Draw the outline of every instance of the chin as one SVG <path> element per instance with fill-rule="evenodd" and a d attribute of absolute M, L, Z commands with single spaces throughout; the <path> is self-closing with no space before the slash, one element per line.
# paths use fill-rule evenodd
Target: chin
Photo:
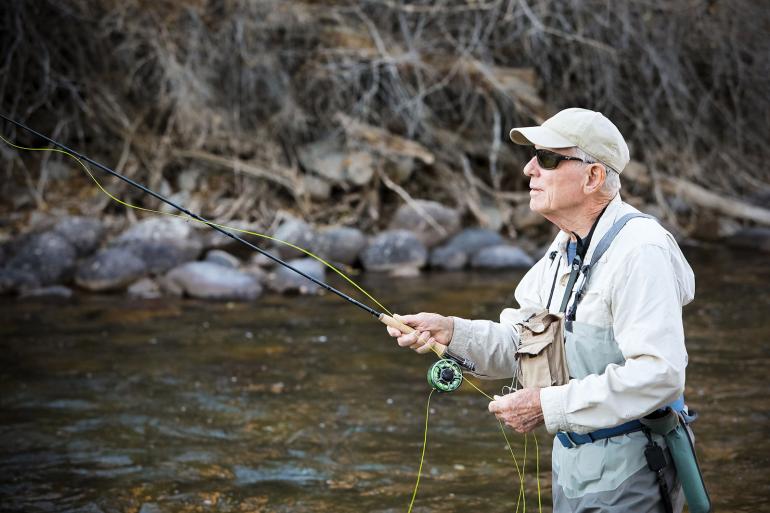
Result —
<path fill-rule="evenodd" d="M 535 199 L 537 198 L 531 198 L 529 204 L 530 210 L 541 215 L 545 213 L 545 210 L 543 206 Z"/>

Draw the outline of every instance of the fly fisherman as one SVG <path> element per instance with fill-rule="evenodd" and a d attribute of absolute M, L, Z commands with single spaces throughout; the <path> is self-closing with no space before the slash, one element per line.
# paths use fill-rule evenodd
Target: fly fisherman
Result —
<path fill-rule="evenodd" d="M 629 149 L 617 127 L 600 113 L 575 107 L 560 112 L 539 126 L 511 129 L 510 136 L 515 144 L 534 146 L 534 155 L 522 170 L 530 184 L 530 208 L 561 229 L 543 257 L 525 275 L 514 292 L 519 308 L 504 308 L 498 322 L 447 317 L 433 313 L 399 316 L 400 320 L 416 330 L 408 335 L 389 327 L 388 331 L 401 345 L 425 354 L 435 344 L 446 345 L 446 355 L 468 365 L 479 378 L 496 379 L 516 377 L 525 387 L 489 402 L 489 411 L 521 434 L 543 425 L 555 436 L 552 455 L 554 512 L 681 512 L 685 500 L 676 470 L 684 467 L 671 462 L 667 438 L 648 428 L 647 420 L 669 414 L 683 425 L 691 420 L 682 398 L 687 362 L 681 308 L 694 298 L 694 275 L 673 237 L 655 221 L 621 200 L 619 176 L 629 161 Z"/>

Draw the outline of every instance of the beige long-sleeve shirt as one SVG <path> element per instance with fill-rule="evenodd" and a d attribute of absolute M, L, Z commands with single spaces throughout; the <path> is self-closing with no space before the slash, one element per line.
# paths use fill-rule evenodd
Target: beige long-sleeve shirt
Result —
<path fill-rule="evenodd" d="M 687 361 L 682 320 L 682 307 L 694 298 L 694 275 L 672 235 L 652 219 L 636 218 L 628 222 L 594 268 L 587 291 L 577 311 L 576 323 L 583 323 L 586 332 L 609 333 L 626 362 L 608 364 L 602 372 L 571 380 L 568 384 L 541 389 L 540 396 L 546 427 L 551 434 L 561 430 L 583 433 L 620 424 L 641 417 L 679 397 L 683 393 Z M 452 354 L 475 362 L 477 375 L 492 379 L 511 377 L 515 363 L 514 356 L 519 337 L 516 324 L 530 315 L 533 309 L 545 308 L 556 276 L 550 310 L 558 313 L 569 275 L 566 251 L 569 235 L 561 231 L 543 257 L 527 273 L 516 288 L 515 296 L 520 308 L 507 308 L 500 314 L 500 322 L 454 318 L 454 335 L 447 349 Z M 597 225 L 584 262 L 591 262 L 596 245 L 617 219 L 626 214 L 638 211 L 626 203 L 617 195 L 610 203 Z M 590 358 L 602 358 L 601 354 L 592 354 Z M 579 278 L 574 291 L 582 284 Z"/>

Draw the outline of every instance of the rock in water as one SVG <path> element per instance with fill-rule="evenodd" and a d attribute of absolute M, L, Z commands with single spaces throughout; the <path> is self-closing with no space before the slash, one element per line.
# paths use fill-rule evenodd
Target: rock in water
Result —
<path fill-rule="evenodd" d="M 405 267 L 421 268 L 427 261 L 427 250 L 414 233 L 404 230 L 389 230 L 381 233 L 373 238 L 361 254 L 361 260 L 365 270 L 376 271 L 392 271 Z"/>
<path fill-rule="evenodd" d="M 521 249 L 512 245 L 504 244 L 502 245 L 492 246 L 481 249 L 471 258 L 471 267 L 476 268 L 485 269 L 524 268 L 528 268 L 534 265 L 534 260 Z"/>
<path fill-rule="evenodd" d="M 129 296 L 142 299 L 154 299 L 162 296 L 161 290 L 158 284 L 154 280 L 145 277 L 135 282 L 128 287 L 127 291 Z"/>
<path fill-rule="evenodd" d="M 5 268 L 0 270 L 0 294 L 10 294 L 38 288 L 40 284 L 37 277 L 33 273 L 17 269 Z"/>
<path fill-rule="evenodd" d="M 416 209 L 412 204 L 405 204 L 398 208 L 388 228 L 394 230 L 402 229 L 412 231 L 426 247 L 432 247 L 456 233 L 460 228 L 460 215 L 457 210 L 445 206 L 437 202 L 425 200 L 415 200 Z M 439 229 L 426 219 L 426 214 L 432 218 L 441 229 Z"/>
<path fill-rule="evenodd" d="M 494 231 L 482 228 L 469 228 L 462 231 L 450 239 L 447 244 L 456 247 L 463 249 L 468 255 L 472 255 L 481 249 L 486 247 L 498 245 L 503 243 L 503 237 L 498 233 Z"/>
<path fill-rule="evenodd" d="M 292 244 L 309 251 L 313 252 L 317 235 L 311 225 L 299 219 L 293 218 L 287 218 L 278 228 L 274 234 L 275 238 Z M 292 258 L 300 258 L 306 255 L 284 244 L 276 242 L 273 250 L 283 259 Z"/>
<path fill-rule="evenodd" d="M 316 242 L 316 253 L 327 261 L 349 265 L 353 264 L 358 258 L 359 254 L 366 244 L 366 237 L 361 231 L 355 228 L 343 227 L 329 227 L 318 234 Z"/>
<path fill-rule="evenodd" d="M 64 282 L 69 280 L 75 266 L 76 250 L 65 238 L 55 232 L 46 232 L 32 235 L 23 240 L 14 255 L 6 264 L 7 269 L 24 272 L 33 275 L 41 286 Z"/>
<path fill-rule="evenodd" d="M 238 258 L 225 251 L 217 249 L 207 251 L 204 261 L 213 263 L 233 269 L 238 269 L 240 265 L 240 262 Z"/>
<path fill-rule="evenodd" d="M 433 268 L 448 270 L 458 270 L 464 268 L 464 267 L 468 261 L 468 254 L 463 250 L 461 248 L 450 245 L 445 245 L 432 249 L 430 256 L 430 266 Z"/>
<path fill-rule="evenodd" d="M 53 230 L 55 232 L 67 239 L 74 247 L 79 257 L 87 256 L 94 252 L 99 246 L 105 231 L 104 226 L 101 220 L 97 219 L 79 216 L 72 216 L 63 219 L 57 223 Z"/>
<path fill-rule="evenodd" d="M 303 294 L 313 294 L 318 292 L 320 286 L 303 276 L 283 266 L 278 266 L 267 282 L 268 286 L 274 290 L 281 293 L 288 292 L 297 291 Z M 325 266 L 317 260 L 310 258 L 290 260 L 288 263 L 297 269 L 312 277 L 321 281 L 325 281 Z"/>
<path fill-rule="evenodd" d="M 121 248 L 108 248 L 99 252 L 79 265 L 76 272 L 75 281 L 78 286 L 91 291 L 102 291 L 121 290 L 147 273 L 147 267 L 144 261 L 129 250 Z"/>
<path fill-rule="evenodd" d="M 165 279 L 173 286 L 177 286 L 186 294 L 195 298 L 224 300 L 251 301 L 257 299 L 262 294 L 262 288 L 257 279 L 250 274 L 209 262 L 190 262 L 177 267 L 166 274 Z"/>
<path fill-rule="evenodd" d="M 434 249 L 431 254 L 430 261 L 431 267 L 448 270 L 455 270 L 463 268 L 474 254 L 484 247 L 494 246 L 503 243 L 503 239 L 501 235 L 494 231 L 480 228 L 470 228 L 462 231 L 450 239 L 447 243 Z"/>
<path fill-rule="evenodd" d="M 203 245 L 198 232 L 193 229 L 191 223 L 178 218 L 148 218 L 137 223 L 125 231 L 111 242 L 110 246 L 128 249 L 133 252 L 146 263 L 149 271 L 157 274 L 165 271 L 182 263 L 197 259 L 202 249 Z"/>

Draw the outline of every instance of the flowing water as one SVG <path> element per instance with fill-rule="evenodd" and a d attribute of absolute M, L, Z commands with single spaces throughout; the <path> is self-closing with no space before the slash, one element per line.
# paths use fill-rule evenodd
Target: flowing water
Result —
<path fill-rule="evenodd" d="M 296 512 L 406 512 L 419 465 L 428 392 L 425 373 L 433 358 L 397 348 L 377 321 L 331 295 L 318 297 L 266 297 L 253 304 L 206 303 L 189 300 L 132 301 L 119 296 L 81 296 L 69 301 L 1 300 L 0 311 L 0 511 L 161 512 L 169 511 Z M 697 273 L 697 301 L 684 310 L 690 358 L 687 394 L 689 404 L 702 413 L 695 427 L 702 465 L 717 511 L 768 511 L 770 450 L 767 377 L 770 370 L 770 266 L 765 256 L 690 248 L 687 253 Z M 486 412 L 488 400 L 465 385 L 457 393 L 433 395 L 426 458 L 414 512 L 515 511 L 519 478 L 495 418 Z M 395 312 L 428 310 L 474 318 L 495 318 L 503 305 L 509 304 L 521 273 L 457 273 L 398 279 L 369 275 L 362 278 L 363 285 Z M 520 464 L 525 464 L 526 511 L 538 512 L 534 439 L 529 437 L 525 459 L 523 436 L 508 432 Z M 550 511 L 550 435 L 538 430 L 543 511 Z M 496 393 L 504 382 L 480 383 L 488 393 Z"/>

